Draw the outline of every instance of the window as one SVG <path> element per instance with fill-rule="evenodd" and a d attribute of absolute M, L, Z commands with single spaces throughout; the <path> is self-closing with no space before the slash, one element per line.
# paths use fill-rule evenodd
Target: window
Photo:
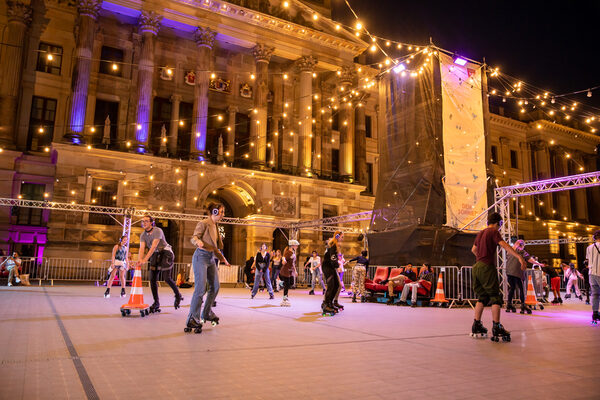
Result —
<path fill-rule="evenodd" d="M 334 205 L 323 205 L 322 216 L 322 218 L 329 218 L 333 217 L 338 216 L 338 207 Z M 327 240 L 333 236 L 333 232 L 327 232 L 323 231 L 322 234 L 322 239 L 323 241 Z"/>
<path fill-rule="evenodd" d="M 92 136 L 92 142 L 95 144 L 103 144 L 109 146 L 112 144 L 116 144 L 118 133 L 118 117 L 119 103 L 97 99 L 96 101 L 94 117 L 94 125 L 95 131 Z"/>
<path fill-rule="evenodd" d="M 17 217 L 17 225 L 25 225 L 42 226 L 42 209 L 32 208 L 16 208 L 13 212 Z M 29 200 L 35 200 L 39 201 L 44 200 L 45 184 L 23 183 L 21 186 L 21 193 L 22 199 Z"/>
<path fill-rule="evenodd" d="M 368 163 L 366 164 L 367 170 L 367 179 L 365 192 L 371 194 L 373 193 L 373 165 L 372 163 Z"/>
<path fill-rule="evenodd" d="M 50 44 L 44 43 L 40 43 L 39 48 L 36 70 L 39 71 L 56 75 L 60 75 L 61 71 L 62 57 L 63 51 L 62 47 L 58 46 L 54 46 Z"/>
<path fill-rule="evenodd" d="M 118 182 L 113 180 L 93 179 L 92 182 L 93 186 L 92 187 L 91 196 L 90 200 L 91 204 L 101 206 L 116 207 L 117 203 L 117 196 Z M 115 220 L 108 215 L 104 214 L 90 213 L 88 221 L 90 224 L 115 225 Z"/>
<path fill-rule="evenodd" d="M 510 150 L 511 168 L 517 169 L 518 167 L 518 156 L 517 151 L 514 150 Z"/>
<path fill-rule="evenodd" d="M 335 131 L 339 131 L 339 115 L 340 114 L 336 113 L 332 115 L 332 122 L 331 129 Z"/>
<path fill-rule="evenodd" d="M 177 143 L 177 156 L 185 158 L 188 157 L 191 140 L 191 135 L 193 111 L 193 103 L 181 102 L 180 105 L 179 121 Z"/>
<path fill-rule="evenodd" d="M 117 76 L 122 76 L 122 70 L 124 58 L 124 54 L 123 50 L 106 46 L 103 46 L 101 50 L 101 57 L 100 68 L 99 72 L 105 74 Z"/>
<path fill-rule="evenodd" d="M 372 117 L 368 115 L 366 115 L 365 118 L 366 136 L 368 138 L 372 138 Z"/>
<path fill-rule="evenodd" d="M 154 99 L 152 113 L 153 111 L 150 140 L 149 146 L 154 154 L 159 154 L 162 143 L 161 133 L 164 125 L 166 131 L 167 143 L 165 143 L 165 150 L 167 146 L 170 134 L 170 125 L 169 121 L 171 120 L 172 104 L 168 98 L 155 97 Z"/>
<path fill-rule="evenodd" d="M 498 151 L 497 146 L 491 146 L 491 160 L 493 164 L 498 164 Z"/>
<path fill-rule="evenodd" d="M 336 178 L 339 176 L 339 149 L 332 149 L 331 164 L 332 172 L 332 176 Z"/>
<path fill-rule="evenodd" d="M 32 106 L 30 115 L 28 139 L 27 146 L 28 150 L 38 151 L 52 142 L 54 125 L 57 103 L 55 99 L 46 98 L 34 96 L 32 99 Z"/>

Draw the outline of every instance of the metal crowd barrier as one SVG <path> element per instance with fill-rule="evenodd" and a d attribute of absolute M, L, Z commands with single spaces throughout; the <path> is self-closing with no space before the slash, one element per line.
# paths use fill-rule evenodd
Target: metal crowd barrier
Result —
<path fill-rule="evenodd" d="M 449 309 L 463 300 L 462 296 L 461 271 L 458 266 L 433 266 L 432 268 L 434 272 L 434 279 L 431 291 L 431 296 L 434 297 L 437 288 L 437 284 L 440 273 L 442 274 L 444 289 L 444 293 L 447 300 L 449 300 Z"/>

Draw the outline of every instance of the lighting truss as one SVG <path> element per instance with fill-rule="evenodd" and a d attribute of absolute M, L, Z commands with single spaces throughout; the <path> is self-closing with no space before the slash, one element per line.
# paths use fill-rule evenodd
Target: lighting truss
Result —
<path fill-rule="evenodd" d="M 573 237 L 569 238 L 551 239 L 529 240 L 524 242 L 528 246 L 542 245 L 555 244 L 559 244 L 582 243 L 592 243 L 593 241 L 591 237 L 588 236 L 584 237 Z"/>
<path fill-rule="evenodd" d="M 318 219 L 307 221 L 299 222 L 295 224 L 295 228 L 303 229 L 309 227 L 321 226 L 328 225 L 349 223 L 370 220 L 372 216 L 372 211 L 366 211 L 353 214 L 349 214 L 338 216 Z"/>
<path fill-rule="evenodd" d="M 596 186 L 600 186 L 600 171 L 596 171 L 588 173 L 538 181 L 509 186 L 506 186 L 495 189 L 495 195 L 496 199 L 506 196 L 513 197 L 518 197 L 536 195 L 548 193 Z"/>

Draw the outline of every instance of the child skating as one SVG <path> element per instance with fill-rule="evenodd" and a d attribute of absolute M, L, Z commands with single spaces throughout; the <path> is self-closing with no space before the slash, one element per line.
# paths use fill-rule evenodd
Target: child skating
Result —
<path fill-rule="evenodd" d="M 125 297 L 126 294 L 125 289 L 125 276 L 127 268 L 127 257 L 128 249 L 126 236 L 122 236 L 117 244 L 113 248 L 111 262 L 111 271 L 107 283 L 107 288 L 104 294 L 105 299 L 110 297 L 110 289 L 112 286 L 114 278 L 117 272 L 119 273 L 119 277 L 121 284 L 121 297 Z"/>
<path fill-rule="evenodd" d="M 486 337 L 488 331 L 481 322 L 481 317 L 485 306 L 491 303 L 493 324 L 491 341 L 498 342 L 500 338 L 504 341 L 511 341 L 510 332 L 505 329 L 500 322 L 501 308 L 503 301 L 499 286 L 498 274 L 495 264 L 497 246 L 499 245 L 510 254 L 518 259 L 522 268 L 526 269 L 526 262 L 513 248 L 502 239 L 499 230 L 503 222 L 501 216 L 494 212 L 488 216 L 488 227 L 478 233 L 471 251 L 476 257 L 476 262 L 472 269 L 473 281 L 473 288 L 478 298 L 475 308 L 471 337 Z"/>

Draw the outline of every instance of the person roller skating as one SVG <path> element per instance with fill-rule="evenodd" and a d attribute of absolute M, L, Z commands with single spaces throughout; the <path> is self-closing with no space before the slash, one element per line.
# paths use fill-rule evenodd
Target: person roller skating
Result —
<path fill-rule="evenodd" d="M 499 286 L 498 275 L 495 263 L 497 246 L 500 246 L 519 261 L 523 270 L 526 268 L 526 261 L 508 244 L 503 240 L 498 229 L 502 226 L 502 219 L 500 215 L 494 212 L 489 215 L 487 221 L 488 227 L 477 234 L 472 250 L 473 254 L 476 256 L 476 262 L 472 269 L 473 283 L 473 289 L 478 298 L 475 308 L 473 326 L 471 335 L 481 333 L 482 329 L 481 317 L 485 306 L 491 303 L 493 324 L 492 333 L 492 341 L 498 341 L 499 336 L 505 341 L 510 341 L 510 333 L 506 331 L 500 323 L 501 308 L 503 301 Z"/>
<path fill-rule="evenodd" d="M 583 279 L 583 275 L 576 269 L 574 263 L 569 263 L 567 268 L 565 268 L 564 279 L 567 283 L 566 288 L 565 300 L 571 297 L 571 291 L 574 286 L 576 296 L 579 300 L 583 300 L 580 289 L 579 290 L 578 278 Z"/>
<path fill-rule="evenodd" d="M 157 281 L 161 277 L 171 288 L 175 294 L 174 308 L 178 309 L 183 298 L 171 276 L 171 272 L 174 264 L 174 255 L 171 247 L 166 241 L 165 236 L 161 228 L 155 226 L 154 218 L 146 213 L 141 221 L 144 231 L 140 236 L 140 246 L 138 258 L 138 262 L 141 264 L 148 262 L 150 273 L 150 285 L 154 302 L 149 308 L 150 312 L 160 312 L 160 306 Z M 148 249 L 147 253 L 144 251 Z"/>
<path fill-rule="evenodd" d="M 231 265 L 222 254 L 223 242 L 216 223 L 224 216 L 224 205 L 212 202 L 208 207 L 209 217 L 201 221 L 196 226 L 190 242 L 196 246 L 192 261 L 195 285 L 186 325 L 185 332 L 190 332 L 190 328 L 196 329 L 195 333 L 200 333 L 203 321 L 209 321 L 218 320 L 212 311 L 212 308 L 220 287 L 215 257 L 227 266 Z M 206 300 L 203 300 L 206 292 Z M 201 308 L 204 301 L 204 309 Z"/>
<path fill-rule="evenodd" d="M 292 239 L 288 241 L 288 246 L 284 250 L 282 260 L 282 266 L 279 275 L 284 284 L 284 290 L 283 297 L 282 301 L 280 305 L 283 307 L 287 307 L 291 306 L 288 296 L 289 290 L 292 285 L 293 275 L 297 274 L 296 269 L 296 264 L 297 256 L 296 254 L 299 243 L 296 239 Z"/>
<path fill-rule="evenodd" d="M 111 263 L 111 271 L 107 283 L 107 288 L 104 294 L 105 299 L 110 297 L 110 291 L 115 276 L 118 271 L 121 284 L 121 297 L 125 297 L 125 276 L 127 268 L 127 255 L 128 251 L 127 240 L 127 236 L 122 236 L 117 244 L 113 247 Z"/>
<path fill-rule="evenodd" d="M 521 303 L 521 309 L 520 313 L 523 314 L 526 312 L 530 314 L 531 310 L 525 305 L 525 291 L 523 286 L 523 282 L 526 277 L 525 272 L 527 267 L 523 267 L 520 261 L 521 258 L 532 263 L 538 262 L 529 253 L 525 251 L 525 242 L 520 239 L 514 243 L 513 248 L 520 256 L 520 258 L 516 258 L 511 253 L 507 254 L 506 271 L 509 286 L 508 297 L 506 308 L 506 312 L 516 312 L 516 309 L 512 302 L 515 290 L 518 289 Z"/>
<path fill-rule="evenodd" d="M 253 300 L 258 291 L 260 282 L 262 278 L 264 278 L 265 284 L 269 293 L 270 299 L 274 299 L 273 291 L 269 274 L 269 267 L 271 259 L 266 244 L 262 242 L 261 246 L 254 259 L 253 267 L 255 268 L 255 279 L 253 287 L 251 294 L 251 297 Z"/>
<path fill-rule="evenodd" d="M 586 250 L 586 260 L 588 264 L 589 272 L 589 284 L 591 292 L 592 314 L 592 324 L 597 325 L 600 320 L 599 308 L 600 304 L 600 229 L 593 234 L 594 243 L 588 246 Z"/>
<path fill-rule="evenodd" d="M 326 290 L 323 303 L 322 308 L 324 314 L 334 312 L 339 309 L 335 306 L 336 301 L 336 297 L 339 293 L 341 288 L 339 277 L 337 270 L 339 268 L 338 255 L 338 245 L 341 240 L 343 240 L 343 233 L 340 231 L 336 231 L 333 237 L 329 239 L 323 259 L 322 267 L 326 282 Z"/>

